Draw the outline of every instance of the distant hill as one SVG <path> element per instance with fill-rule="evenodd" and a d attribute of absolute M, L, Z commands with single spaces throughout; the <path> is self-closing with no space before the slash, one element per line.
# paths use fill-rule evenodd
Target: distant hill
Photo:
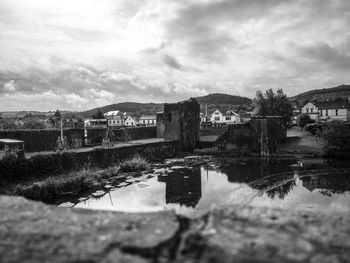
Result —
<path fill-rule="evenodd" d="M 342 85 L 340 86 L 331 88 L 319 89 L 308 91 L 297 95 L 292 97 L 290 97 L 290 100 L 295 103 L 301 105 L 303 105 L 309 101 L 313 101 L 313 100 L 317 101 L 334 100 L 338 98 L 341 98 L 346 99 L 350 97 L 350 85 Z"/>
<path fill-rule="evenodd" d="M 140 115 L 155 114 L 156 112 L 163 111 L 163 104 L 159 103 L 147 103 L 127 102 L 123 102 L 121 103 L 113 104 L 101 107 L 100 108 L 103 113 L 105 113 L 109 111 L 114 111 L 118 110 L 124 112 L 126 112 L 131 115 Z M 86 118 L 90 118 L 92 114 L 96 113 L 96 112 L 98 108 L 94 108 L 94 109 L 82 112 L 79 113 L 79 115 Z"/>
<path fill-rule="evenodd" d="M 218 105 L 222 104 L 231 105 L 242 105 L 249 104 L 253 101 L 251 99 L 244 97 L 232 95 L 218 93 L 215 93 L 204 96 L 194 98 L 202 105 L 206 104 L 208 105 L 213 104 Z"/>
<path fill-rule="evenodd" d="M 111 111 L 120 110 L 118 111 L 126 112 L 131 115 L 140 115 L 155 114 L 156 112 L 163 111 L 164 104 L 160 103 L 146 103 L 128 102 L 119 103 L 105 106 L 99 108 L 105 113 Z M 224 94 L 216 93 L 194 98 L 201 104 L 201 109 L 203 109 L 204 105 L 208 105 L 208 109 L 216 108 L 231 108 L 235 105 L 243 105 L 252 103 L 249 98 Z M 76 113 L 80 116 L 88 118 L 98 110 L 95 108 L 90 110 L 78 113 Z"/>

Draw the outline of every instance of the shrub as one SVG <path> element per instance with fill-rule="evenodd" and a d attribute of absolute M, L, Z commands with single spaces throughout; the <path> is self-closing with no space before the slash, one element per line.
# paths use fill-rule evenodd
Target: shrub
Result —
<path fill-rule="evenodd" d="M 334 122 L 325 123 L 323 129 L 318 134 L 318 136 L 321 140 L 321 147 L 325 155 L 332 156 L 349 156 L 350 152 L 350 124 L 336 121 L 332 121 Z"/>
<path fill-rule="evenodd" d="M 297 121 L 300 127 L 303 128 L 308 124 L 310 123 L 314 123 L 314 122 L 310 117 L 308 114 L 304 113 L 303 113 L 299 116 Z"/>
<path fill-rule="evenodd" d="M 35 200 L 40 200 L 49 201 L 66 192 L 70 192 L 79 191 L 93 186 L 96 181 L 99 177 L 92 173 L 87 173 L 82 172 L 74 174 L 57 176 L 58 177 L 50 177 L 42 181 L 34 183 L 30 185 L 19 185 L 15 187 L 14 194 L 19 195 Z"/>
<path fill-rule="evenodd" d="M 148 159 L 146 159 L 138 154 L 135 154 L 133 157 L 125 161 L 120 164 L 120 169 L 118 169 L 122 172 L 130 172 L 146 170 L 150 168 L 150 166 L 147 160 Z"/>

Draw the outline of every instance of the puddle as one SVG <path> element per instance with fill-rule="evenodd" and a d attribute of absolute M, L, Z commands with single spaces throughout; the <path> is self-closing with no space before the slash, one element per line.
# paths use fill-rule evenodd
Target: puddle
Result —
<path fill-rule="evenodd" d="M 153 177 L 143 178 L 142 182 L 135 180 L 132 184 L 121 183 L 118 188 L 113 188 L 105 195 L 95 198 L 91 197 L 76 204 L 75 207 L 84 208 L 110 210 L 129 212 L 146 212 L 159 211 L 167 209 L 173 209 L 179 214 L 190 216 L 198 216 L 204 214 L 216 205 L 231 205 L 235 204 L 242 205 L 265 206 L 293 209 L 297 208 L 310 209 L 321 209 L 327 211 L 335 211 L 350 212 L 350 164 L 339 162 L 330 163 L 323 160 L 306 160 L 276 159 L 268 161 L 257 159 L 216 159 L 207 164 L 190 167 L 176 164 L 176 168 L 157 170 Z"/>

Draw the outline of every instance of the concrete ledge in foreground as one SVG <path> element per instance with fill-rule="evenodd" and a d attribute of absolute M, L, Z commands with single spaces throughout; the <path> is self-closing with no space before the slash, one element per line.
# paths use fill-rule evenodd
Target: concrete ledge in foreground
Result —
<path fill-rule="evenodd" d="M 167 262 L 279 262 L 349 262 L 350 254 L 350 214 L 319 214 L 303 211 L 292 211 L 235 206 L 215 209 L 206 216 L 196 219 L 188 219 L 176 216 L 171 212 L 136 214 L 96 211 L 55 207 L 17 197 L 0 196 L 0 262 Z"/>

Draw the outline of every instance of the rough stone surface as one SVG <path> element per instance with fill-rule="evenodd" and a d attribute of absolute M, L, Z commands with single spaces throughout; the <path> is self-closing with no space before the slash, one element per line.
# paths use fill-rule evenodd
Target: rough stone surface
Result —
<path fill-rule="evenodd" d="M 192 220 L 176 216 L 171 212 L 136 214 L 119 213 L 55 207 L 17 197 L 0 196 L 0 262 L 194 262 L 349 262 L 350 254 L 350 214 L 318 214 L 308 211 L 293 211 L 235 206 L 215 209 L 205 216 Z"/>
<path fill-rule="evenodd" d="M 179 223 L 172 212 L 141 214 L 133 214 L 91 211 L 82 209 L 59 208 L 23 199 L 25 198 L 0 196 L 0 262 L 4 263 L 9 262 L 144 262 L 145 259 L 131 253 L 125 253 L 121 251 L 130 248 L 148 249 L 155 247 L 174 236 L 179 227 Z"/>

